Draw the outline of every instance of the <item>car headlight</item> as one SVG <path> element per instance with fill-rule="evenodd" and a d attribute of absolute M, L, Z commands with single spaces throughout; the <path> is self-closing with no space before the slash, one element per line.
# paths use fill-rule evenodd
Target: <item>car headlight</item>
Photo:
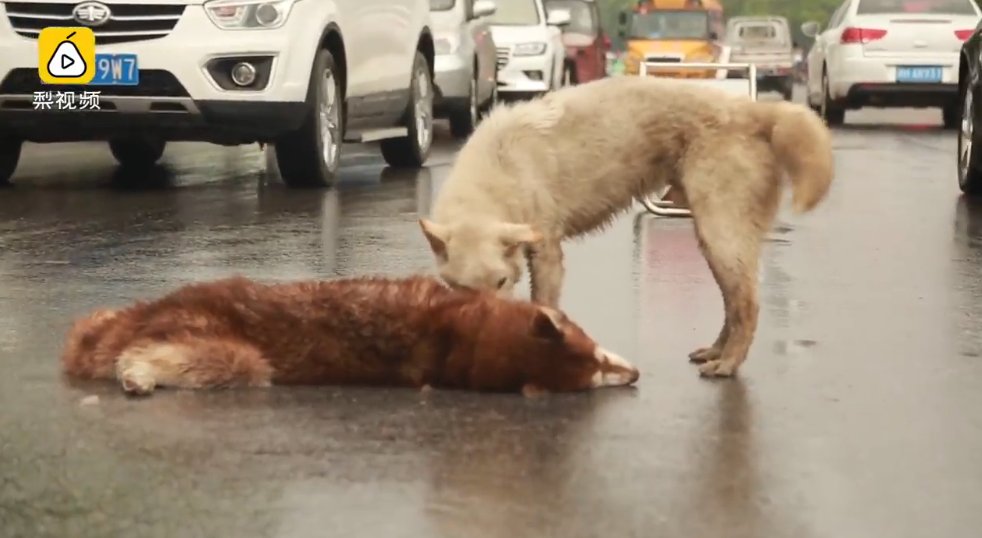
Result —
<path fill-rule="evenodd" d="M 230 30 L 274 29 L 281 27 L 286 21 L 294 3 L 301 0 L 209 0 L 204 3 L 204 8 L 208 16 L 215 25 L 222 29 Z"/>
<path fill-rule="evenodd" d="M 434 40 L 435 53 L 439 55 L 447 55 L 455 53 L 459 48 L 461 43 L 458 37 L 451 35 L 439 36 Z"/>
<path fill-rule="evenodd" d="M 528 43 L 520 43 L 515 46 L 513 52 L 513 56 L 534 56 L 544 54 L 547 48 L 547 44 L 543 42 L 532 42 Z"/>

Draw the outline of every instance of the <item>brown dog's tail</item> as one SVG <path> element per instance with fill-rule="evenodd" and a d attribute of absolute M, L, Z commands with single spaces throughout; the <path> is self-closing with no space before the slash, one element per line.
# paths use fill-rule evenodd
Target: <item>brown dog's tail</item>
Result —
<path fill-rule="evenodd" d="M 74 323 L 67 336 L 64 349 L 61 357 L 62 369 L 66 375 L 86 379 L 110 379 L 114 377 L 115 361 L 115 354 L 111 352 L 104 346 L 106 334 L 117 314 L 115 310 L 99 309 L 79 319 Z"/>
<path fill-rule="evenodd" d="M 831 133 L 819 116 L 803 105 L 783 102 L 757 102 L 754 107 L 755 114 L 781 166 L 791 178 L 793 209 L 799 213 L 810 211 L 820 203 L 828 193 L 834 173 Z"/>

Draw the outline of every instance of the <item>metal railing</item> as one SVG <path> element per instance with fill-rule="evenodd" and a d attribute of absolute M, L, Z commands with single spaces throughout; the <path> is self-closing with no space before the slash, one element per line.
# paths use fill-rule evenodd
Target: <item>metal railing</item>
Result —
<path fill-rule="evenodd" d="M 649 69 L 656 68 L 668 68 L 673 70 L 684 69 L 717 69 L 716 78 L 708 79 L 699 79 L 687 78 L 683 80 L 696 83 L 711 84 L 738 93 L 748 92 L 750 99 L 756 101 L 758 93 L 757 86 L 757 70 L 755 65 L 751 63 L 711 63 L 707 62 L 693 63 L 659 62 L 646 59 L 640 63 L 638 71 L 639 76 L 649 76 Z M 649 193 L 639 199 L 642 204 L 649 212 L 659 216 L 670 217 L 691 217 L 691 212 L 687 208 L 678 206 L 674 203 L 665 199 L 672 189 L 671 185 L 666 185 L 660 193 Z M 728 78 L 729 71 L 746 71 L 746 78 Z"/>

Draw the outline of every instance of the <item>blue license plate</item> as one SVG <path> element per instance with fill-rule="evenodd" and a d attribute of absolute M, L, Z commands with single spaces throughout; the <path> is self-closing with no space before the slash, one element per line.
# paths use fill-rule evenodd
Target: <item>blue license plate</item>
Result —
<path fill-rule="evenodd" d="M 939 66 L 901 66 L 897 68 L 896 77 L 897 82 L 904 83 L 937 83 L 942 81 L 943 75 L 943 69 Z"/>
<path fill-rule="evenodd" d="M 139 84 L 139 72 L 136 54 L 96 54 L 96 73 L 89 85 L 110 86 L 134 86 Z"/>

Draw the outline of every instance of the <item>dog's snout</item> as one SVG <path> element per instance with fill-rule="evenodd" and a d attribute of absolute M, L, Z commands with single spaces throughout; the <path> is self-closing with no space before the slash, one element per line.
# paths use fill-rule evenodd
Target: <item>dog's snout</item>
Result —
<path fill-rule="evenodd" d="M 638 369 L 621 356 L 601 348 L 597 348 L 596 356 L 600 364 L 600 386 L 623 386 L 630 385 L 637 382 L 640 377 L 640 373 Z"/>

